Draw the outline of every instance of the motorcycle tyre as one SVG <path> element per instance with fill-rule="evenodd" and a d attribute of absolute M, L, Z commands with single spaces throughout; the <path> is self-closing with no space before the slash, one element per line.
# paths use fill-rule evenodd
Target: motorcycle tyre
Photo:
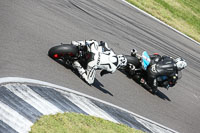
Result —
<path fill-rule="evenodd" d="M 140 63 L 137 57 L 136 57 L 129 55 L 123 55 L 125 56 L 127 60 L 127 64 L 131 64 L 135 66 L 136 68 L 139 67 Z"/>
<path fill-rule="evenodd" d="M 72 56 L 76 56 L 78 52 L 78 48 L 76 46 L 69 44 L 60 44 L 62 45 L 55 46 L 51 48 L 50 49 L 48 52 L 49 57 L 53 58 L 54 59 L 60 59 L 65 56 L 68 55 Z M 57 57 L 54 56 L 57 54 Z"/>

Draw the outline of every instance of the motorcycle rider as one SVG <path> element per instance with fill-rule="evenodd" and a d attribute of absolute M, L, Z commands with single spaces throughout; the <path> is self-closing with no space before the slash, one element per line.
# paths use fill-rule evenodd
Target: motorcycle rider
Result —
<path fill-rule="evenodd" d="M 100 73 L 101 76 L 108 73 L 114 73 L 117 69 L 121 67 L 125 67 L 127 64 L 127 60 L 124 55 L 116 55 L 113 50 L 109 48 L 106 42 L 100 41 L 100 43 L 99 43 L 95 40 L 87 40 L 83 41 L 72 41 L 71 44 L 77 46 L 81 47 L 86 48 L 86 49 L 90 56 L 88 60 L 86 71 L 78 61 L 74 61 L 72 65 L 75 69 L 77 69 L 82 78 L 90 85 L 94 82 L 96 71 L 98 69 L 102 70 Z"/>
<path fill-rule="evenodd" d="M 162 76 L 166 76 L 168 78 L 164 79 L 163 83 L 164 87 L 168 89 L 169 87 L 173 87 L 176 83 L 178 79 L 178 73 L 186 67 L 187 65 L 186 61 L 182 58 L 179 57 L 179 58 L 174 59 L 171 57 L 164 55 L 162 56 L 156 53 L 152 55 L 150 55 L 151 60 L 150 64 L 147 69 L 147 83 L 151 88 L 153 93 L 155 93 L 157 92 L 157 88 L 158 84 L 157 83 L 158 77 Z M 131 53 L 132 56 L 136 56 L 140 58 L 142 57 L 138 55 L 136 50 L 134 48 Z M 146 83 L 146 82 L 142 77 L 141 79 L 141 83 Z"/>

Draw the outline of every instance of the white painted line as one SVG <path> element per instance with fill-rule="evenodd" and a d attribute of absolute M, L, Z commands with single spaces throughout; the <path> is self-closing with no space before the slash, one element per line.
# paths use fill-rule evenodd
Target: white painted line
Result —
<path fill-rule="evenodd" d="M 13 83 L 29 83 L 36 84 L 44 86 L 48 86 L 51 87 L 56 88 L 57 91 L 59 91 L 59 90 L 63 92 L 64 91 L 65 91 L 76 94 L 81 96 L 85 96 L 84 97 L 98 101 L 113 107 L 117 108 L 130 114 L 134 116 L 149 122 L 158 126 L 165 129 L 170 131 L 174 133 L 178 133 L 178 132 L 174 130 L 160 124 L 151 120 L 134 113 L 127 110 L 118 106 L 112 104 L 107 102 L 93 97 L 76 91 L 72 90 L 71 89 L 60 86 L 46 82 L 41 81 L 32 79 L 21 78 L 17 77 L 6 77 L 4 78 L 0 78 L 0 84 Z"/>
<path fill-rule="evenodd" d="M 136 9 L 146 15 L 160 23 L 164 25 L 173 30 L 181 35 L 194 42 L 199 45 L 200 45 L 200 42 L 198 42 L 185 34 L 172 27 L 160 20 L 153 16 L 149 14 L 143 10 L 142 10 L 139 8 L 130 3 L 125 0 L 122 0 L 122 1 Z"/>
<path fill-rule="evenodd" d="M 19 84 L 21 85 L 17 84 L 11 85 L 12 84 L 8 84 L 3 86 L 5 87 L 10 90 L 10 91 L 16 95 L 21 98 L 35 108 L 43 114 L 46 115 L 50 114 L 54 114 L 58 112 L 64 112 L 58 108 L 54 105 L 52 104 L 48 101 L 43 98 L 38 94 L 32 90 L 32 89 L 25 85 Z"/>
<path fill-rule="evenodd" d="M 26 132 L 30 131 L 30 127 L 31 127 L 33 123 L 27 119 L 22 116 L 17 112 L 5 104 L 0 101 L 0 120 L 1 120 L 8 125 L 18 132 L 21 133 L 28 133 Z"/>
<path fill-rule="evenodd" d="M 87 98 L 73 94 L 74 93 L 70 93 L 69 97 L 66 96 L 66 98 L 70 100 L 73 103 L 83 110 L 85 112 L 92 116 L 94 116 L 108 120 L 113 121 L 111 122 L 119 123 L 114 119 L 113 118 L 113 117 L 108 114 L 103 110 L 97 106 L 89 100 Z"/>
<path fill-rule="evenodd" d="M 146 122 L 145 120 L 139 119 L 137 117 L 133 117 L 139 122 L 141 123 L 139 124 L 141 124 L 145 127 L 149 129 L 154 133 L 171 133 L 171 131 L 165 130 L 165 131 L 161 128 L 152 124 Z"/>

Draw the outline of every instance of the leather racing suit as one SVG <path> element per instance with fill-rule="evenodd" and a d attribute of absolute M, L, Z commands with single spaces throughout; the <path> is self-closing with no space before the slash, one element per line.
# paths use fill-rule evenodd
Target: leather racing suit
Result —
<path fill-rule="evenodd" d="M 116 55 L 112 49 L 108 48 L 107 43 L 106 43 L 102 41 L 101 40 L 100 45 L 97 41 L 93 40 L 87 40 L 83 41 L 72 41 L 71 45 L 82 46 L 86 46 L 89 53 L 91 53 L 92 57 L 88 62 L 86 71 L 83 67 L 82 67 L 78 61 L 74 61 L 73 63 L 73 67 L 78 70 L 79 73 L 82 77 L 88 84 L 92 84 L 94 81 L 97 68 L 98 70 L 102 70 L 100 74 L 101 74 L 101 76 L 107 73 L 114 73 L 118 68 L 123 67 L 127 65 L 127 60 L 124 55 Z"/>
<path fill-rule="evenodd" d="M 160 55 L 151 55 L 150 58 L 151 58 L 151 62 L 150 65 L 147 70 L 147 80 L 148 84 L 154 91 L 157 90 L 157 77 L 162 76 L 167 76 L 167 78 L 163 83 L 164 87 L 168 88 L 173 86 L 175 85 L 177 80 L 178 80 L 178 72 L 177 68 L 176 63 L 172 57 L 164 56 L 161 57 Z"/>

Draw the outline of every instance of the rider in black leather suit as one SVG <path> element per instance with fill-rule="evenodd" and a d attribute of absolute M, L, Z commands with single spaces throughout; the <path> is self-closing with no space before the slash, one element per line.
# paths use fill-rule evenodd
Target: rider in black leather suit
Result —
<path fill-rule="evenodd" d="M 150 58 L 151 58 L 151 62 L 150 65 L 147 70 L 147 76 L 148 76 L 147 80 L 148 84 L 152 89 L 152 91 L 157 91 L 157 77 L 160 76 L 166 76 L 169 78 L 163 83 L 164 87 L 168 88 L 173 86 L 175 85 L 177 80 L 178 80 L 178 69 L 176 63 L 173 58 L 166 56 L 155 55 L 151 55 Z"/>

